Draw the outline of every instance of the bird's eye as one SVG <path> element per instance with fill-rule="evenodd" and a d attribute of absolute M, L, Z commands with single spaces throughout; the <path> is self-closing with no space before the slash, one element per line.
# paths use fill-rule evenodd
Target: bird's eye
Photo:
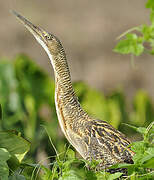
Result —
<path fill-rule="evenodd" d="M 51 38 L 50 34 L 49 36 L 48 34 L 47 39 L 50 40 Z"/>
<path fill-rule="evenodd" d="M 51 35 L 47 35 L 45 36 L 47 40 L 51 40 L 52 38 L 52 36 Z"/>

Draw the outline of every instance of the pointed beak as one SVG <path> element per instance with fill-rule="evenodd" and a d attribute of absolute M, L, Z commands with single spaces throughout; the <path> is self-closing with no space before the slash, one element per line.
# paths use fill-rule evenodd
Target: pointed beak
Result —
<path fill-rule="evenodd" d="M 12 10 L 12 12 L 11 10 L 12 14 L 14 14 L 18 20 L 22 22 L 23 25 L 24 23 L 24 25 L 34 36 L 38 41 L 39 39 L 43 41 L 45 43 L 46 43 L 45 36 L 47 34 L 49 34 L 41 28 L 34 25 L 29 21 L 22 16 L 16 12 Z"/>

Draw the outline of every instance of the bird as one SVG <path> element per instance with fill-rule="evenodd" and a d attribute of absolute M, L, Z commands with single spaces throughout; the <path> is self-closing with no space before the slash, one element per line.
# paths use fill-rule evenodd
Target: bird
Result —
<path fill-rule="evenodd" d="M 92 117 L 85 111 L 84 111 L 79 102 L 72 85 L 71 77 L 67 60 L 66 54 L 63 46 L 60 40 L 53 34 L 48 32 L 42 28 L 33 24 L 28 20 L 24 17 L 19 14 L 15 11 L 11 11 L 17 18 L 31 33 L 37 41 L 45 50 L 49 58 L 54 71 L 55 81 L 55 101 L 56 111 L 60 127 L 65 136 L 69 142 L 76 150 L 80 154 L 82 158 L 88 161 L 96 160 L 100 162 L 97 166 L 97 170 L 103 170 L 108 168 L 115 164 L 120 163 L 128 163 L 132 164 L 133 162 L 132 157 L 133 159 L 134 153 L 130 147 L 130 141 L 126 136 L 104 120 L 100 120 Z"/>

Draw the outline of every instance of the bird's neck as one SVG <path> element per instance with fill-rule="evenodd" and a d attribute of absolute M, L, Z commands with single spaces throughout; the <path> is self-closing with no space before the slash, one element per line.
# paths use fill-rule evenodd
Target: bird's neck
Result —
<path fill-rule="evenodd" d="M 69 69 L 66 58 L 66 55 L 63 49 L 62 49 L 59 54 L 58 54 L 55 56 L 53 56 L 53 60 L 52 65 L 53 65 L 55 77 L 56 93 L 60 99 L 60 100 L 66 102 L 71 100 L 69 99 L 75 98 L 76 100 L 76 98 L 73 87 L 72 86 L 71 78 Z"/>
<path fill-rule="evenodd" d="M 86 116 L 86 114 L 81 107 L 75 94 L 74 90 L 72 86 L 71 78 L 67 62 L 66 57 L 64 50 L 62 50 L 61 53 L 55 56 L 50 57 L 51 63 L 54 69 L 55 79 L 55 101 L 56 109 L 59 121 L 64 134 L 67 132 L 64 130 L 71 126 L 74 122 L 78 122 L 80 118 L 81 120 L 82 118 L 82 116 Z"/>
<path fill-rule="evenodd" d="M 55 69 L 55 98 L 56 104 L 57 102 L 62 105 L 63 105 L 63 107 L 67 106 L 68 105 L 72 103 L 70 102 L 74 101 L 75 104 L 74 105 L 77 103 L 77 99 L 75 95 L 74 90 L 72 86 L 72 84 L 69 70 L 67 64 L 63 63 L 65 64 L 61 64 L 61 66 L 57 66 L 56 64 Z"/>

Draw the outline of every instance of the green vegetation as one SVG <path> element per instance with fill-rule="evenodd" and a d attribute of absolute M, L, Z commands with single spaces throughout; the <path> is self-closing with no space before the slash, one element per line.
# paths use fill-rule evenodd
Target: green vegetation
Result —
<path fill-rule="evenodd" d="M 94 167 L 99 163 L 95 161 L 89 162 L 81 159 L 75 154 L 75 150 L 68 143 L 60 131 L 56 114 L 54 102 L 54 81 L 39 67 L 25 55 L 19 55 L 12 62 L 0 59 L 0 180 L 37 180 L 46 180 L 50 179 L 55 180 L 78 180 L 82 179 L 91 180 L 112 180 L 121 177 L 122 173 L 118 172 L 113 175 L 103 171 L 97 172 Z M 141 140 L 132 143 L 131 148 L 135 153 L 133 158 L 134 164 L 116 164 L 110 168 L 128 168 L 128 175 L 127 179 L 136 180 L 154 179 L 154 148 L 153 144 L 154 130 L 154 107 L 151 99 L 146 92 L 142 90 L 138 90 L 131 103 L 127 102 L 122 89 L 115 89 L 112 93 L 105 96 L 100 92 L 91 88 L 83 82 L 77 82 L 73 85 L 80 102 L 84 109 L 91 115 L 100 119 L 105 120 L 134 140 Z M 138 56 L 144 52 L 154 54 L 154 0 L 148 0 L 145 6 L 151 10 L 150 17 L 151 25 L 143 25 L 130 29 L 119 37 L 125 37 L 117 45 L 113 51 L 124 54 L 129 54 Z M 130 32 L 135 31 L 135 33 Z"/>
<path fill-rule="evenodd" d="M 44 180 L 49 179 L 110 179 L 108 180 L 115 179 L 121 176 L 121 173 L 111 174 L 103 172 L 95 172 L 95 167 L 98 162 L 93 162 L 89 163 L 82 159 L 76 158 L 74 150 L 69 145 L 59 129 L 59 127 L 54 104 L 54 82 L 45 72 L 26 56 L 20 55 L 12 62 L 0 61 L 0 103 L 2 107 L 0 111 L 0 165 L 0 177 L 2 176 L 4 180 L 11 179 L 40 179 Z M 152 178 L 152 172 L 146 169 L 149 168 L 153 168 L 154 160 L 154 148 L 152 145 L 152 133 L 153 129 L 152 124 L 154 120 L 154 108 L 150 98 L 145 91 L 139 90 L 134 98 L 132 105 L 131 111 L 128 111 L 128 106 L 131 106 L 131 105 L 126 103 L 125 97 L 121 89 L 117 89 L 107 96 L 106 96 L 82 82 L 76 82 L 74 85 L 75 90 L 81 104 L 88 113 L 100 119 L 106 120 L 114 126 L 114 127 L 119 129 L 129 136 L 138 138 L 140 132 L 143 136 L 143 140 L 132 144 L 132 148 L 136 153 L 133 165 L 119 164 L 113 167 L 128 167 L 128 175 L 133 178 L 138 176 Z M 147 129 L 143 127 L 136 128 L 133 126 L 148 126 Z M 85 166 L 90 166 L 92 170 L 88 170 Z M 44 165 L 45 162 L 47 166 Z"/>
<path fill-rule="evenodd" d="M 154 54 L 154 1 L 152 0 L 148 0 L 145 7 L 150 9 L 150 20 L 151 24 L 149 25 L 144 24 L 130 29 L 118 37 L 118 39 L 124 37 L 124 39 L 120 41 L 119 42 L 114 49 L 114 51 L 123 54 L 131 54 L 137 56 L 141 55 L 144 52 L 151 53 L 149 54 Z M 135 33 L 130 33 L 133 32 Z"/>

